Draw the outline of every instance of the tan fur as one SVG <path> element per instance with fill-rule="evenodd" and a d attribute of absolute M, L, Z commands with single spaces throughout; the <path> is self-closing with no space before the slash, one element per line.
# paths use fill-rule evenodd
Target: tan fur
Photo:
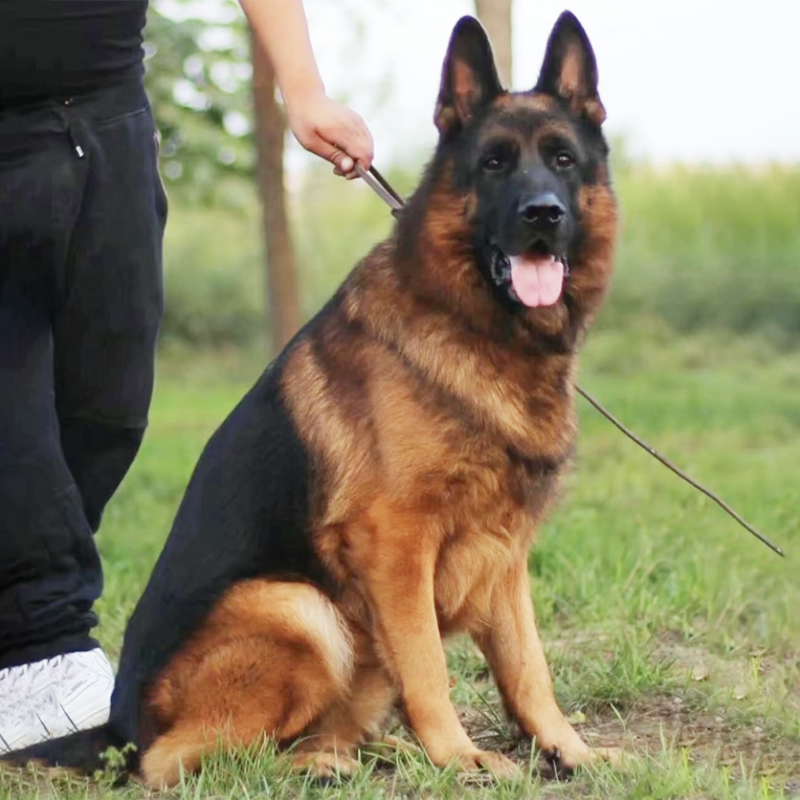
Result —
<path fill-rule="evenodd" d="M 496 138 L 508 139 L 513 136 L 520 150 L 524 153 L 538 149 L 539 143 L 545 140 L 557 137 L 569 143 L 577 153 L 583 154 L 584 147 L 573 127 L 564 121 L 557 119 L 544 119 L 532 136 L 525 135 L 521 130 L 509 130 L 504 123 L 503 117 L 499 117 L 494 124 L 485 125 L 481 132 L 480 141 L 485 144 Z M 522 95 L 526 101 L 517 107 L 513 106 L 508 109 L 518 112 L 522 109 L 529 111 L 546 110 L 551 100 L 543 95 Z M 540 105 L 534 102 L 538 98 L 548 101 Z"/>
<path fill-rule="evenodd" d="M 547 95 L 541 94 L 525 93 L 527 94 L 509 94 L 501 96 L 495 103 L 499 111 L 516 111 L 522 109 L 535 112 L 545 112 L 552 111 L 555 106 L 553 99 Z"/>
<path fill-rule="evenodd" d="M 334 698 L 344 696 L 350 683 L 354 659 L 351 634 L 335 607 L 317 590 L 306 584 L 253 580 L 237 584 L 219 602 L 201 630 L 170 663 L 151 690 L 147 706 L 157 728 L 163 731 L 144 753 L 141 769 L 144 779 L 152 787 L 175 784 L 182 768 L 190 772 L 199 768 L 201 756 L 215 749 L 217 743 L 250 745 L 268 733 L 281 742 L 299 736 Z"/>

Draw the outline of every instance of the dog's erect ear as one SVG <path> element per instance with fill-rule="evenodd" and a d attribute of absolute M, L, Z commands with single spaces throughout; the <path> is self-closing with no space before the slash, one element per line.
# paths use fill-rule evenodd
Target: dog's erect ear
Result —
<path fill-rule="evenodd" d="M 434 117 L 434 121 L 441 135 L 448 134 L 467 124 L 480 107 L 490 102 L 503 92 L 497 73 L 489 40 L 481 24 L 474 18 L 465 15 L 456 25 L 453 31 L 443 66 L 441 84 Z"/>
<path fill-rule="evenodd" d="M 566 11 L 561 14 L 550 35 L 543 64 L 535 91 L 568 100 L 573 111 L 586 116 L 597 125 L 601 125 L 607 116 L 599 97 L 597 88 L 598 78 L 597 67 L 593 49 L 582 26 L 572 13 Z"/>

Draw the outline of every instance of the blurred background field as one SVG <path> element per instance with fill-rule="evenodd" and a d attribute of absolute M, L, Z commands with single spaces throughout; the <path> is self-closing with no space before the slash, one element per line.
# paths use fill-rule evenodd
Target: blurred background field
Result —
<path fill-rule="evenodd" d="M 614 180 L 622 215 L 617 275 L 598 327 L 607 330 L 636 330 L 642 323 L 661 321 L 678 335 L 709 330 L 732 336 L 755 333 L 776 348 L 794 348 L 800 329 L 800 129 L 780 94 L 789 48 L 777 46 L 787 31 L 770 23 L 770 0 L 762 12 L 731 7 L 722 16 L 711 0 L 692 4 L 691 15 L 664 1 L 645 6 L 624 0 L 600 4 L 576 0 L 571 4 L 592 38 L 601 72 L 600 90 L 608 109 Z M 388 232 L 392 220 L 386 208 L 365 186 L 336 180 L 326 165 L 302 152 L 291 136 L 272 138 L 280 152 L 266 152 L 263 130 L 286 125 L 283 110 L 269 81 L 253 94 L 249 34 L 235 0 L 153 0 L 147 31 L 147 81 L 161 135 L 162 169 L 171 204 L 165 254 L 167 299 L 163 345 L 271 348 L 279 316 L 267 301 L 269 271 L 295 274 L 296 292 L 271 298 L 299 324 L 318 309 L 360 257 Z M 431 120 L 443 54 L 452 24 L 462 13 L 478 13 L 490 28 L 501 73 L 512 75 L 515 88 L 533 84 L 546 34 L 562 6 L 550 0 L 442 0 L 435 8 L 423 3 L 306 0 L 312 36 L 321 70 L 332 91 L 367 117 L 376 139 L 377 165 L 404 195 L 413 189 L 436 138 Z M 274 203 L 268 204 L 263 218 L 259 194 L 283 197 L 290 223 L 289 231 L 272 217 Z M 746 66 L 762 52 L 776 70 L 776 81 L 766 82 Z M 283 250 L 264 260 L 264 242 L 286 235 L 293 243 L 289 260 Z M 691 59 L 673 59 L 670 41 L 696 44 Z M 749 58 L 731 58 L 746 33 Z M 258 159 L 285 167 L 256 172 Z M 695 82 L 699 70 L 714 89 Z M 799 13 L 778 1 L 784 15 Z"/>
<path fill-rule="evenodd" d="M 677 334 L 713 330 L 730 335 L 757 333 L 775 347 L 792 349 L 800 342 L 800 167 L 690 166 L 657 167 L 625 159 L 624 142 L 618 142 L 614 178 L 622 219 L 615 280 L 597 326 L 606 330 L 633 330 L 658 319 Z M 164 344 L 256 346 L 263 338 L 265 292 L 257 200 L 242 190 L 242 204 L 231 210 L 173 204 L 165 249 L 167 309 L 164 327 Z M 308 317 L 322 305 L 360 257 L 388 232 L 392 221 L 385 206 L 364 186 L 346 184 L 330 176 L 324 165 L 310 169 L 292 199 L 303 316 Z M 385 170 L 397 189 L 410 191 L 421 171 L 425 155 L 420 153 L 415 166 Z"/>

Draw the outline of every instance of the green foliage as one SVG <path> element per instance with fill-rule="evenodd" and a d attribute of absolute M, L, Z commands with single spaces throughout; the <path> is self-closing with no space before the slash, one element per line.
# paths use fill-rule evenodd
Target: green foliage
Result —
<path fill-rule="evenodd" d="M 146 83 L 161 137 L 162 172 L 172 197 L 179 198 L 186 204 L 236 204 L 238 186 L 252 178 L 255 168 L 251 131 L 250 94 L 251 63 L 246 22 L 236 1 L 226 0 L 216 4 L 210 16 L 207 4 L 201 10 L 193 0 L 167 2 L 151 4 L 145 36 L 146 66 Z"/>
<path fill-rule="evenodd" d="M 263 310 L 264 286 L 258 219 L 254 208 L 249 213 L 216 210 L 193 205 L 174 212 L 166 231 L 165 244 L 165 279 L 166 307 L 161 336 L 163 342 L 167 344 L 178 342 L 197 347 L 247 346 L 259 340 L 265 330 Z"/>
<path fill-rule="evenodd" d="M 616 325 L 643 315 L 660 317 L 682 332 L 714 327 L 738 333 L 761 330 L 780 343 L 796 344 L 800 326 L 800 168 L 772 166 L 764 169 L 695 167 L 675 167 L 664 170 L 639 164 L 618 171 L 616 184 L 623 218 L 617 277 L 603 324 Z"/>

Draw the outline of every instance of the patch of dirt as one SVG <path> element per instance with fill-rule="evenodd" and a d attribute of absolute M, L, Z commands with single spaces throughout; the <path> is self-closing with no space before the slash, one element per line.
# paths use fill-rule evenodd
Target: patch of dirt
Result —
<path fill-rule="evenodd" d="M 625 749 L 654 755 L 667 746 L 688 749 L 692 762 L 710 762 L 732 768 L 734 773 L 740 772 L 743 764 L 748 774 L 768 776 L 779 781 L 800 780 L 800 742 L 771 734 L 758 725 L 741 725 L 726 721 L 724 716 L 690 707 L 679 697 L 662 697 L 649 699 L 627 710 L 622 721 L 610 711 L 590 717 L 585 725 L 577 727 L 590 744 L 619 744 Z"/>
<path fill-rule="evenodd" d="M 786 797 L 800 799 L 800 741 L 780 733 L 782 726 L 774 720 L 759 721 L 757 709 L 767 709 L 777 703 L 790 715 L 800 711 L 800 656 L 796 653 L 777 654 L 758 649 L 737 658 L 726 658 L 699 647 L 691 647 L 664 632 L 651 653 L 651 659 L 670 664 L 670 672 L 678 678 L 677 687 L 665 695 L 640 697 L 618 714 L 609 706 L 597 711 L 576 714 L 571 720 L 588 744 L 597 747 L 619 747 L 631 753 L 655 756 L 665 749 L 686 749 L 692 762 L 730 767 L 734 777 L 741 776 L 743 768 L 748 776 L 766 776 L 775 784 L 785 784 Z M 490 688 L 491 682 L 482 676 L 475 683 L 481 694 L 491 701 L 473 706 L 459 706 L 459 714 L 469 734 L 479 746 L 499 750 L 526 764 L 530 758 L 530 744 L 513 735 Z M 543 762 L 541 772 L 544 777 L 552 774 L 552 769 Z M 564 646 L 575 645 L 571 639 Z M 594 642 L 599 636 L 588 637 Z"/>
<path fill-rule="evenodd" d="M 766 776 L 776 783 L 785 784 L 787 796 L 792 797 L 800 790 L 800 742 L 772 734 L 757 725 L 743 725 L 732 722 L 717 714 L 700 710 L 678 696 L 661 696 L 639 701 L 618 717 L 612 709 L 589 714 L 576 728 L 587 743 L 594 747 L 619 747 L 634 754 L 655 756 L 666 748 L 688 749 L 692 763 L 708 762 L 731 768 L 734 777 L 741 776 L 742 765 L 748 775 Z M 498 721 L 484 710 L 460 706 L 459 715 L 469 734 L 479 746 L 499 750 L 514 759 L 526 764 L 530 757 L 530 743 L 514 736 L 505 722 L 500 726 L 501 712 L 497 711 Z M 554 777 L 552 768 L 542 760 L 541 774 L 546 777 Z"/>

